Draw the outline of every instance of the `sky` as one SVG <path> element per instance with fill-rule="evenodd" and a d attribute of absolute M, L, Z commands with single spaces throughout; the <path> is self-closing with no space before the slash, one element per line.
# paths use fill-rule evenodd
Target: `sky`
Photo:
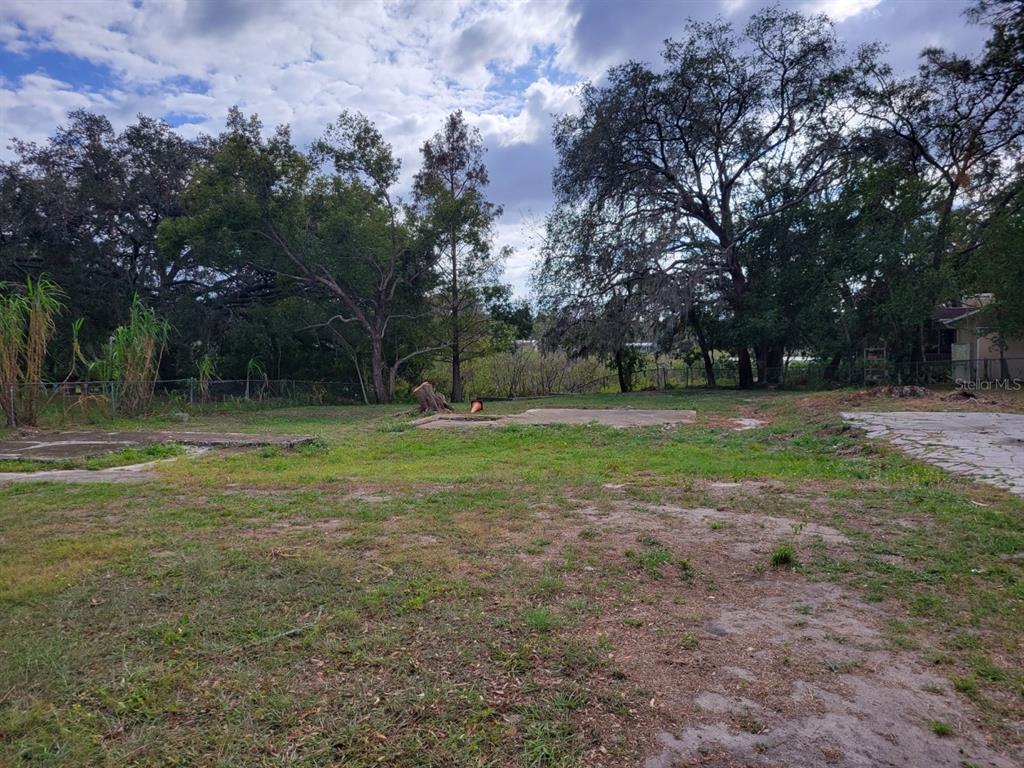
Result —
<path fill-rule="evenodd" d="M 721 17 L 741 27 L 764 0 L 355 0 L 73 0 L 1 0 L 0 5 L 0 158 L 10 158 L 9 139 L 44 140 L 72 109 L 84 108 L 107 115 L 118 129 L 142 113 L 163 118 L 186 136 L 220 132 L 232 104 L 261 117 L 267 130 L 288 122 L 298 143 L 310 142 L 344 109 L 361 111 L 374 120 L 403 161 L 402 185 L 406 190 L 418 164 L 418 149 L 452 110 L 461 109 L 484 137 L 492 200 L 505 208 L 496 230 L 497 244 L 515 248 L 504 273 L 518 295 L 525 296 L 541 221 L 552 203 L 551 173 L 555 160 L 550 131 L 555 116 L 575 110 L 578 85 L 600 79 L 609 66 L 631 59 L 656 63 L 665 37 L 681 36 L 687 20 Z M 887 59 L 899 71 L 911 73 L 923 48 L 936 45 L 971 54 L 979 49 L 986 33 L 963 20 L 964 0 L 788 0 L 781 4 L 831 16 L 839 36 L 851 51 L 866 41 L 888 45 Z"/>

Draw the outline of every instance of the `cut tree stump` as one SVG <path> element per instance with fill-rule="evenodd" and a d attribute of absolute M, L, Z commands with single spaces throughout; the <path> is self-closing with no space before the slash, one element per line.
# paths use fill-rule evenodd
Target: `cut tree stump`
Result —
<path fill-rule="evenodd" d="M 452 412 L 451 408 L 442 394 L 436 391 L 430 383 L 425 381 L 411 391 L 419 403 L 421 413 L 428 412 Z"/>

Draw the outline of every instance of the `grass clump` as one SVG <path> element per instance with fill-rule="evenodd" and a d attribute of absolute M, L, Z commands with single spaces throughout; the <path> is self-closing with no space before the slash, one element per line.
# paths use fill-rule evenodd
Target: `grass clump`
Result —
<path fill-rule="evenodd" d="M 796 565 L 796 553 L 795 548 L 790 542 L 785 542 L 776 546 L 771 553 L 771 565 L 774 567 L 790 567 Z"/>
<path fill-rule="evenodd" d="M 977 689 L 977 679 L 972 675 L 966 675 L 953 678 L 952 682 L 955 690 L 968 695 L 975 693 Z"/>
<path fill-rule="evenodd" d="M 649 576 L 659 579 L 663 574 L 662 570 L 663 566 L 673 563 L 677 566 L 681 578 L 688 581 L 693 575 L 692 567 L 686 558 L 677 558 L 671 550 L 652 537 L 642 537 L 639 542 L 643 545 L 641 550 L 629 549 L 625 550 L 624 556 L 633 562 Z"/>
<path fill-rule="evenodd" d="M 952 725 L 941 720 L 934 720 L 930 721 L 929 726 L 931 731 L 938 736 L 943 737 L 947 737 L 953 735 L 954 729 Z"/>
<path fill-rule="evenodd" d="M 550 609 L 546 607 L 529 608 L 524 612 L 523 619 L 526 626 L 532 631 L 545 633 L 549 632 L 557 627 L 559 623 L 557 615 Z"/>

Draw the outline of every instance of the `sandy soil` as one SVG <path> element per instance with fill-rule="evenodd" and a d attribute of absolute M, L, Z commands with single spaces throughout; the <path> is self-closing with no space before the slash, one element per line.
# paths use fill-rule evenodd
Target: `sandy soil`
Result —
<path fill-rule="evenodd" d="M 898 649 L 885 639 L 886 605 L 865 602 L 838 585 L 810 581 L 788 569 L 767 566 L 772 548 L 781 541 L 793 542 L 800 554 L 819 546 L 836 556 L 848 550 L 849 540 L 838 530 L 793 519 L 717 509 L 645 504 L 623 498 L 608 508 L 581 507 L 568 527 L 554 518 L 545 532 L 572 542 L 582 528 L 595 530 L 610 559 L 651 539 L 687 556 L 695 575 L 682 583 L 670 568 L 643 588 L 641 599 L 632 601 L 626 617 L 611 604 L 584 632 L 607 635 L 617 651 L 614 661 L 638 689 L 649 692 L 649 711 L 636 713 L 635 732 L 612 720 L 595 720 L 590 727 L 617 729 L 616 739 L 636 743 L 630 751 L 648 756 L 640 763 L 647 768 L 694 766 L 776 766 L 780 768 L 875 768 L 881 766 L 983 766 L 1003 768 L 1024 764 L 1024 753 L 994 742 L 969 703 L 952 689 L 949 681 L 908 651 Z M 585 765 L 610 765 L 599 752 L 583 756 Z M 954 733 L 942 737 L 931 730 L 935 720 L 949 725 Z"/>

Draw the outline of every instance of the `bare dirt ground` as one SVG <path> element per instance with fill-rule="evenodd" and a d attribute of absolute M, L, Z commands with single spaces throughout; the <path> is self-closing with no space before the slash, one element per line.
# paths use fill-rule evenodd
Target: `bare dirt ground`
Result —
<path fill-rule="evenodd" d="M 792 519 L 711 508 L 642 504 L 623 498 L 602 509 L 584 506 L 575 513 L 576 522 L 545 529 L 570 541 L 583 531 L 596 529 L 610 556 L 654 542 L 676 552 L 686 552 L 692 574 L 680 580 L 667 565 L 662 577 L 651 581 L 625 620 L 617 610 L 606 610 L 583 631 L 606 636 L 619 651 L 613 660 L 631 682 L 648 693 L 648 712 L 632 712 L 638 720 L 656 719 L 662 726 L 654 741 L 634 745 L 645 768 L 763 766 L 821 768 L 874 768 L 880 766 L 985 766 L 1007 768 L 1021 764 L 1024 753 L 1001 750 L 957 698 L 948 679 L 887 640 L 885 605 L 869 604 L 835 584 L 810 581 L 785 569 L 765 566 L 773 546 L 782 541 L 792 541 L 802 553 L 818 547 L 834 555 L 848 550 L 849 539 L 833 528 Z M 708 491 L 737 492 L 772 492 L 760 484 L 714 483 Z M 621 721 L 596 722 L 591 727 L 620 729 L 619 740 L 637 739 Z M 584 756 L 583 765 L 611 765 L 596 751 Z M 948 723 L 954 733 L 938 738 L 931 723 Z"/>
<path fill-rule="evenodd" d="M 1024 415 L 1000 413 L 939 413 L 907 411 L 882 413 L 866 412 L 845 412 L 841 414 L 848 422 L 863 427 L 869 436 L 885 438 L 910 455 L 940 466 L 949 471 L 979 479 L 1024 496 Z"/>
<path fill-rule="evenodd" d="M 692 410 L 663 410 L 576 408 L 538 408 L 526 410 L 522 413 L 498 417 L 480 417 L 455 414 L 444 414 L 426 418 L 417 423 L 418 427 L 430 429 L 492 426 L 502 426 L 510 424 L 549 425 L 553 424 L 584 425 L 593 423 L 620 428 L 644 426 L 659 426 L 669 424 L 692 423 L 697 413 Z"/>
<path fill-rule="evenodd" d="M 294 447 L 315 440 L 313 436 L 293 435 L 276 435 L 187 431 L 129 431 L 86 430 L 56 433 L 43 433 L 25 434 L 0 441 L 0 460 L 29 460 L 56 461 L 92 457 L 123 449 L 161 443 L 175 443 L 188 446 L 233 447 L 274 445 L 284 447 Z"/>

